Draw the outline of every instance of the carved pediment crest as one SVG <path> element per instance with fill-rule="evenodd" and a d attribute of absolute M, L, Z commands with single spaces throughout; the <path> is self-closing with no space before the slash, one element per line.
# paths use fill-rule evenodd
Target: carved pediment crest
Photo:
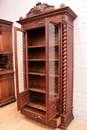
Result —
<path fill-rule="evenodd" d="M 30 10 L 26 16 L 27 17 L 31 15 L 33 15 L 45 12 L 49 10 L 55 9 L 54 8 L 54 6 L 50 6 L 50 5 L 43 3 L 39 2 L 35 5 L 37 6 L 35 6 Z"/>
<path fill-rule="evenodd" d="M 44 3 L 39 2 L 37 3 L 36 4 L 33 8 L 32 7 L 26 15 L 26 18 L 28 18 L 35 15 L 42 13 L 44 13 L 48 11 L 51 11 L 55 9 L 54 6 L 48 5 L 50 4 Z M 64 8 L 66 6 L 64 5 L 66 4 L 62 3 L 59 8 Z M 23 17 L 20 17 L 19 20 L 23 20 Z"/>

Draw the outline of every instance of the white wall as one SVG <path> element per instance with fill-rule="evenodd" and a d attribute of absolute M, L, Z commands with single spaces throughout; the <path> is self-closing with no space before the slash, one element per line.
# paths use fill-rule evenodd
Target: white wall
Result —
<path fill-rule="evenodd" d="M 74 98 L 73 96 L 74 115 L 75 119 L 80 120 L 86 122 L 87 122 L 87 0 L 60 0 L 62 1 L 54 0 L 39 0 L 40 1 L 43 3 L 47 3 L 51 5 L 55 5 L 56 9 L 57 8 L 59 7 L 61 3 L 65 3 L 65 5 L 70 6 L 73 11 L 79 16 L 75 19 L 74 24 Z M 20 26 L 14 21 L 17 21 L 21 15 L 22 16 L 25 17 L 26 15 L 32 7 L 34 7 L 38 0 L 6 0 L 0 0 L 0 18 L 13 21 L 15 23 L 12 25 L 16 26 Z M 14 44 L 14 41 L 13 42 Z"/>

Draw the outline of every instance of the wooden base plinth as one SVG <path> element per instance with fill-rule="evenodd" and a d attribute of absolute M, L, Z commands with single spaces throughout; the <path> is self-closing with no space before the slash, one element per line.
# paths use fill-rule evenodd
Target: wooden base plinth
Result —
<path fill-rule="evenodd" d="M 74 118 L 73 114 L 65 123 L 62 123 L 57 127 L 63 130 L 67 130 L 66 129 L 71 122 Z"/>
<path fill-rule="evenodd" d="M 10 103 L 16 101 L 16 98 L 11 99 L 6 101 L 4 101 L 0 103 L 0 107 L 1 107 Z"/>

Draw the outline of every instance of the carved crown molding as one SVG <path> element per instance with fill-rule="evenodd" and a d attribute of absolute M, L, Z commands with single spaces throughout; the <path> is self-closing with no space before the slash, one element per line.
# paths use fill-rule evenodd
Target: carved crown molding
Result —
<path fill-rule="evenodd" d="M 54 9 L 54 6 L 50 6 L 50 5 L 43 3 L 39 2 L 36 4 L 37 5 L 30 9 L 30 11 L 26 14 L 26 18 L 27 17 L 31 15 L 34 15 L 48 11 Z"/>
<path fill-rule="evenodd" d="M 58 13 L 67 12 L 71 15 L 74 20 L 77 16 L 67 5 L 66 7 L 64 3 L 60 4 L 60 7 L 56 9 L 55 8 L 54 6 L 49 5 L 45 3 L 38 2 L 34 7 L 30 9 L 28 13 L 27 13 L 25 18 L 22 17 L 22 15 L 19 19 L 19 21 L 16 21 L 21 24 L 25 21 L 30 19 L 27 18 L 33 18 L 31 17 L 35 18 L 35 16 L 38 17 L 42 15 L 44 16 L 48 16 L 48 13 L 49 15 L 51 11 L 53 13 L 51 14 L 56 14 L 58 10 Z M 67 16 L 66 18 L 64 14 L 62 17 L 63 21 L 68 19 L 67 18 Z M 42 24 L 40 20 L 39 23 L 40 24 Z"/>
<path fill-rule="evenodd" d="M 30 11 L 26 14 L 26 18 L 30 18 L 29 17 L 37 14 L 44 13 L 44 12 L 54 10 L 54 6 L 49 5 L 45 3 L 43 3 L 39 2 L 35 4 L 37 5 L 30 9 Z M 66 6 L 64 5 L 66 4 L 62 3 L 59 8 L 62 8 Z M 22 20 L 23 18 L 24 17 L 20 17 L 19 20 Z"/>

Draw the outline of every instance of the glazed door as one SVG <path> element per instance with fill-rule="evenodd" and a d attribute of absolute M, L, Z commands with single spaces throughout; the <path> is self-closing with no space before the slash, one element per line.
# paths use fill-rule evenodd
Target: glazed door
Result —
<path fill-rule="evenodd" d="M 26 43 L 27 39 L 27 35 L 25 31 L 19 28 L 16 28 L 15 26 L 15 39 L 14 37 L 15 41 L 15 63 L 16 71 L 15 69 L 16 73 L 16 82 L 17 98 L 17 104 L 18 110 L 19 110 L 27 104 L 29 99 L 28 89 L 28 85 L 26 84 L 28 84 L 27 75 L 26 71 L 27 73 L 26 60 L 27 62 L 26 57 L 27 52 L 26 45 L 27 47 Z"/>
<path fill-rule="evenodd" d="M 51 120 L 54 117 L 59 114 L 59 93 L 60 77 L 60 24 L 58 24 L 49 20 L 46 20 L 46 58 L 47 56 L 46 65 L 46 76 L 47 74 L 46 80 L 47 96 L 47 122 Z"/>

